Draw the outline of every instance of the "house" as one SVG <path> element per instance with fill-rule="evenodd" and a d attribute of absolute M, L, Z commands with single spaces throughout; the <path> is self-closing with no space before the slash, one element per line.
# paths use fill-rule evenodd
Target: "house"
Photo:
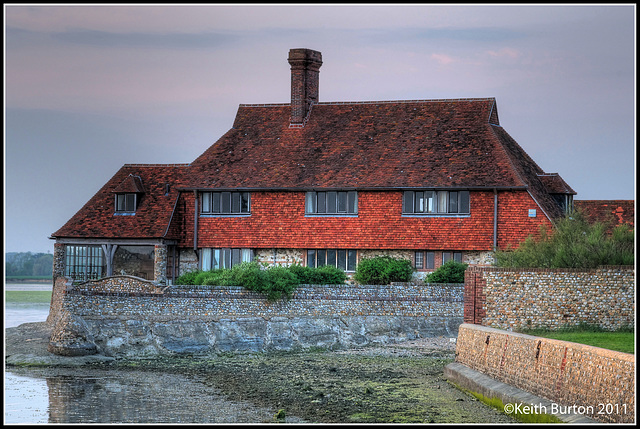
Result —
<path fill-rule="evenodd" d="M 634 228 L 635 210 L 635 200 L 576 200 L 574 203 L 574 208 L 583 212 L 587 220 L 592 223 L 599 222 L 607 225 L 606 231 L 610 234 L 616 226 L 627 225 L 631 228 Z"/>
<path fill-rule="evenodd" d="M 291 68 L 291 102 L 282 104 L 240 104 L 232 128 L 190 164 L 154 165 L 126 164 L 55 234 L 55 275 L 66 275 L 78 280 L 117 274 L 135 275 L 165 284 L 188 270 L 228 267 L 250 259 L 270 264 L 334 265 L 352 273 L 360 259 L 381 254 L 410 258 L 419 273 L 428 273 L 451 258 L 473 265 L 491 264 L 494 250 L 514 247 L 571 208 L 574 191 L 557 173 L 545 173 L 500 124 L 495 98 L 358 102 L 319 102 L 319 70 L 322 64 L 321 52 L 305 49 L 291 49 L 288 58 Z"/>

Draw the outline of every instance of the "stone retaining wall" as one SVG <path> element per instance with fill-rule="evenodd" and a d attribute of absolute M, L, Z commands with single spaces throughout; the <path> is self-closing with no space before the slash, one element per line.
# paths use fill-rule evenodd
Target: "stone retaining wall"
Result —
<path fill-rule="evenodd" d="M 464 321 L 500 329 L 517 330 L 539 327 L 553 329 L 585 323 L 592 324 L 611 330 L 635 325 L 635 272 L 633 267 L 606 267 L 588 270 L 566 269 L 518 269 L 469 267 L 465 273 L 465 288 Z"/>
<path fill-rule="evenodd" d="M 463 285 L 414 285 L 366 286 L 344 285 L 306 285 L 298 287 L 290 300 L 271 302 L 263 296 L 240 287 L 159 287 L 151 282 L 129 276 L 115 276 L 71 287 L 62 281 L 56 283 L 57 287 L 66 288 L 65 293 L 53 292 L 62 301 L 51 305 L 58 313 L 50 318 L 54 326 L 50 350 L 58 354 L 80 353 L 87 350 L 108 355 L 142 355 L 170 353 L 203 353 L 238 350 L 245 351 L 286 350 L 315 347 L 338 348 L 358 346 L 374 343 L 387 343 L 432 336 L 457 336 L 457 327 L 462 323 Z"/>
<path fill-rule="evenodd" d="M 555 402 L 559 406 L 570 407 L 577 406 L 576 411 L 597 420 L 608 422 L 635 422 L 635 355 L 564 341 L 548 339 L 464 323 L 459 327 L 455 361 L 500 381 Z"/>

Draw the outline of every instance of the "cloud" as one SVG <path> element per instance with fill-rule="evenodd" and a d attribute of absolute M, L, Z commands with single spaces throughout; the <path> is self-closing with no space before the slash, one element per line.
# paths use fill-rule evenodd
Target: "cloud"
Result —
<path fill-rule="evenodd" d="M 515 59 L 519 57 L 521 55 L 519 51 L 515 49 L 511 48 L 502 48 L 501 50 L 495 51 L 491 50 L 486 52 L 491 56 L 494 57 L 506 57 L 511 59 Z"/>
<path fill-rule="evenodd" d="M 455 59 L 450 56 L 443 54 L 439 54 L 433 53 L 435 54 L 431 54 L 430 58 L 434 60 L 443 65 L 448 65 L 456 61 Z"/>

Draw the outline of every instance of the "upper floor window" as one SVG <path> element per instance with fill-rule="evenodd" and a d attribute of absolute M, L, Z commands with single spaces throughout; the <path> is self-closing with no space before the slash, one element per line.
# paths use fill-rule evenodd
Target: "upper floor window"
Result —
<path fill-rule="evenodd" d="M 357 191 L 313 191 L 306 194 L 306 214 L 318 214 L 341 215 L 357 214 L 358 210 Z"/>
<path fill-rule="evenodd" d="M 227 215 L 250 214 L 250 192 L 201 192 L 201 214 L 209 215 L 210 214 L 214 215 L 216 214 Z"/>
<path fill-rule="evenodd" d="M 444 191 L 427 190 L 423 191 L 405 191 L 403 197 L 403 214 L 410 214 L 441 215 L 452 214 L 469 214 L 470 210 L 470 200 L 469 191 Z"/>
<path fill-rule="evenodd" d="M 124 193 L 120 194 L 115 194 L 115 208 L 117 213 L 132 213 L 136 211 L 137 201 L 137 193 Z"/>

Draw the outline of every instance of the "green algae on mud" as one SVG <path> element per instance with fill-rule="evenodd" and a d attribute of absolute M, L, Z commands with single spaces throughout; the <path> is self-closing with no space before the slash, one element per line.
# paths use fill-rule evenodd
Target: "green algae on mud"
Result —
<path fill-rule="evenodd" d="M 367 355 L 316 351 L 311 352 L 262 353 L 258 354 L 223 354 L 212 357 L 177 357 L 130 361 L 120 360 L 105 365 L 142 370 L 176 372 L 192 375 L 212 387 L 218 389 L 232 400 L 247 400 L 258 406 L 282 410 L 288 415 L 295 415 L 308 422 L 333 423 L 514 423 L 513 419 L 489 407 L 450 384 L 443 376 L 443 366 L 452 361 L 451 357 Z"/>

